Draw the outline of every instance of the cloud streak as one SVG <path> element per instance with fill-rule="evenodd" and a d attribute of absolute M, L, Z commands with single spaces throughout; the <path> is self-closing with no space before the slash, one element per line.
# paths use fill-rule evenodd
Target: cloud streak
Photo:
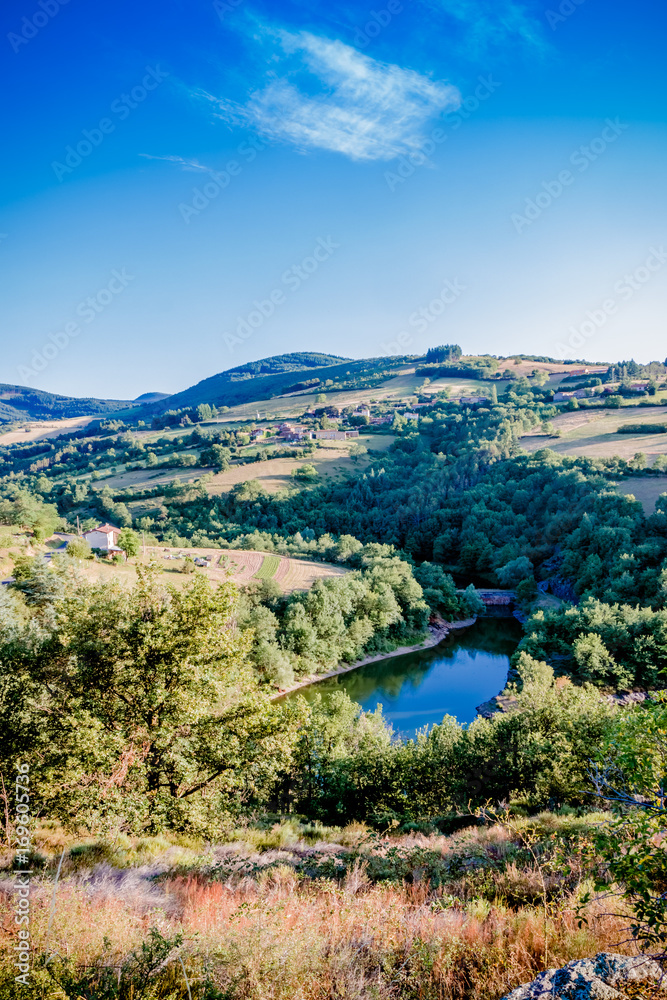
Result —
<path fill-rule="evenodd" d="M 443 12 L 464 27 L 466 34 L 466 45 L 470 55 L 478 56 L 492 48 L 505 47 L 517 42 L 529 47 L 541 50 L 545 48 L 546 44 L 543 38 L 541 24 L 530 15 L 526 7 L 512 0 L 430 0 L 431 9 Z"/>
<path fill-rule="evenodd" d="M 264 87 L 253 92 L 244 104 L 202 96 L 215 102 L 217 115 L 228 122 L 250 126 L 267 138 L 287 142 L 303 152 L 314 149 L 336 152 L 356 161 L 390 160 L 420 146 L 427 122 L 438 114 L 458 107 L 462 96 L 456 87 L 394 64 L 380 62 L 339 41 L 316 36 L 308 32 L 294 33 L 266 32 L 275 46 L 273 75 Z"/>
<path fill-rule="evenodd" d="M 184 158 L 177 155 L 165 155 L 161 156 L 143 153 L 138 154 L 144 158 L 163 161 L 173 163 L 178 166 L 187 171 L 197 172 L 201 171 L 206 172 L 210 172 L 210 168 L 204 165 L 200 164 L 197 160 Z"/>

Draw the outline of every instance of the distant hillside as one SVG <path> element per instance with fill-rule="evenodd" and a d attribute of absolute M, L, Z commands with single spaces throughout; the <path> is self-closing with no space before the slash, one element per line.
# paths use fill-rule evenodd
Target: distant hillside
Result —
<path fill-rule="evenodd" d="M 222 373 L 235 379 L 261 375 L 276 374 L 312 368 L 325 367 L 352 360 L 345 357 L 313 352 L 295 352 L 254 361 Z"/>
<path fill-rule="evenodd" d="M 160 392 L 147 392 L 137 397 L 133 402 L 136 404 L 143 404 L 159 402 L 169 397 L 169 394 Z"/>
<path fill-rule="evenodd" d="M 218 406 L 230 406 L 267 399 L 306 387 L 317 389 L 328 381 L 339 383 L 393 367 L 402 359 L 377 358 L 356 361 L 335 356 L 313 353 L 294 353 L 267 358 L 228 370 L 206 379 L 189 388 L 147 408 L 152 413 L 175 409 L 192 408 L 204 402 Z"/>
<path fill-rule="evenodd" d="M 57 419 L 110 413 L 124 408 L 129 405 L 127 401 L 111 400 L 103 400 L 92 398 L 74 398 L 50 393 L 27 387 L 0 383 L 0 421 L 7 422 L 41 419 Z"/>

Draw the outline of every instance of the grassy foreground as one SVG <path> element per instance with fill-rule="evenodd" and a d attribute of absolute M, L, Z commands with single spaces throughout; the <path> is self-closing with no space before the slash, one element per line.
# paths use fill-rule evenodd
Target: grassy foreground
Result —
<path fill-rule="evenodd" d="M 7 876 L 1 881 L 0 997 L 53 998 L 205 998 L 209 1000 L 388 1000 L 392 998 L 498 998 L 543 969 L 604 950 L 630 951 L 623 921 L 591 906 L 582 924 L 576 912 L 584 881 L 576 847 L 605 816 L 544 813 L 537 817 L 511 820 L 510 825 L 474 826 L 449 835 L 417 832 L 380 836 L 359 825 L 339 829 L 287 820 L 230 831 L 229 842 L 215 845 L 161 838 L 133 839 L 119 836 L 114 843 L 74 840 L 53 824 L 38 831 L 31 910 L 33 952 L 30 987 L 16 987 L 11 961 L 14 936 L 9 852 L 3 860 Z M 54 894 L 54 878 L 62 853 L 62 869 Z"/>

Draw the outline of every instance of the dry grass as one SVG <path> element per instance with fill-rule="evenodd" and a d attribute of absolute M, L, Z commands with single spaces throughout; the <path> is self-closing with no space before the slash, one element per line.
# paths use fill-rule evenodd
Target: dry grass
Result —
<path fill-rule="evenodd" d="M 206 883 L 196 877 L 168 879 L 152 896 L 135 885 L 69 880 L 60 887 L 50 940 L 45 940 L 52 887 L 41 884 L 32 897 L 33 941 L 37 953 L 50 951 L 69 956 L 79 966 L 90 965 L 104 953 L 105 938 L 113 943 L 104 961 L 119 966 L 128 953 L 139 948 L 150 927 L 157 927 L 166 938 L 182 932 L 194 984 L 202 964 L 224 996 L 257 1000 L 323 1000 L 329 998 L 388 1000 L 395 997 L 498 998 L 518 984 L 529 980 L 544 968 L 544 922 L 539 911 L 529 907 L 516 910 L 475 902 L 453 909 L 423 886 L 371 886 L 359 868 L 341 885 L 329 881 L 302 883 L 291 869 L 276 867 L 262 877 L 237 884 Z M 580 928 L 573 908 L 567 907 L 549 925 L 551 966 L 616 947 L 623 930 L 617 920 L 591 912 L 589 927 Z M 7 954 L 14 938 L 8 911 L 4 911 L 0 945 Z"/>
<path fill-rule="evenodd" d="M 318 448 L 312 455 L 303 454 L 293 458 L 276 458 L 240 465 L 232 465 L 226 472 L 216 473 L 212 468 L 196 466 L 181 468 L 177 467 L 162 469 L 147 468 L 121 471 L 114 475 L 108 475 L 91 484 L 93 489 L 99 491 L 107 487 L 113 491 L 126 490 L 140 491 L 168 485 L 174 482 L 182 484 L 195 480 L 212 473 L 212 479 L 206 483 L 209 496 L 228 492 L 234 486 L 249 480 L 257 480 L 267 492 L 273 493 L 295 487 L 291 472 L 300 465 L 306 463 L 315 465 L 320 476 L 327 478 L 362 468 L 370 462 L 370 458 L 363 456 L 355 462 L 349 456 L 350 448 L 358 443 L 376 451 L 386 450 L 395 440 L 394 434 L 381 435 L 362 435 L 357 439 L 327 442 L 326 446 Z M 140 501 L 130 504 L 135 512 L 155 509 L 161 499 L 153 498 L 147 501 Z"/>
<path fill-rule="evenodd" d="M 360 435 L 359 438 L 327 442 L 326 446 L 318 448 L 311 456 L 307 454 L 294 458 L 279 458 L 265 460 L 247 465 L 229 467 L 227 471 L 216 474 L 207 485 L 208 495 L 214 495 L 229 492 L 234 485 L 251 480 L 257 480 L 268 493 L 275 493 L 295 487 L 291 472 L 303 464 L 313 464 L 321 478 L 330 478 L 364 468 L 370 461 L 369 456 L 363 456 L 355 462 L 349 456 L 350 448 L 358 444 L 377 451 L 386 450 L 396 438 L 392 435 Z"/>
<path fill-rule="evenodd" d="M 560 454 L 598 458 L 618 456 L 627 460 L 632 458 L 638 452 L 646 453 L 650 465 L 654 457 L 660 454 L 667 454 L 667 434 L 617 434 L 618 427 L 630 423 L 664 423 L 667 418 L 667 407 L 646 408 L 633 406 L 628 406 L 618 410 L 600 409 L 567 412 L 559 415 L 552 420 L 555 429 L 561 431 L 561 438 L 533 434 L 524 436 L 521 440 L 521 447 L 531 452 L 547 447 Z"/>
<path fill-rule="evenodd" d="M 191 547 L 183 548 L 156 547 L 146 546 L 146 555 L 141 554 L 130 562 L 118 565 L 105 562 L 85 562 L 80 565 L 81 573 L 92 580 L 106 582 L 117 580 L 133 586 L 137 578 L 136 565 L 155 561 L 161 567 L 164 580 L 178 586 L 184 585 L 192 578 L 182 572 L 185 556 L 195 557 L 212 556 L 209 569 L 196 570 L 206 575 L 214 584 L 230 581 L 241 585 L 250 583 L 260 570 L 266 558 L 273 558 L 265 553 L 248 550 L 229 550 Z M 345 574 L 346 569 L 330 564 L 279 556 L 280 562 L 274 577 L 285 593 L 309 589 L 316 580 Z M 163 557 L 177 555 L 177 559 Z"/>
<path fill-rule="evenodd" d="M 177 482 L 181 484 L 198 479 L 215 470 L 205 467 L 191 466 L 186 468 L 176 467 L 156 470 L 152 468 L 136 469 L 120 472 L 115 475 L 108 475 L 90 484 L 93 490 L 100 491 L 106 488 L 116 491 L 127 489 L 139 491 L 147 490 Z M 181 453 L 186 453 L 184 449 Z"/>
<path fill-rule="evenodd" d="M 132 865 L 120 869 L 105 861 L 87 869 L 68 859 L 57 891 L 55 917 L 48 941 L 47 932 L 53 887 L 47 876 L 36 880 L 32 898 L 32 937 L 36 954 L 55 952 L 82 968 L 101 962 L 116 968 L 157 928 L 166 939 L 183 934 L 183 954 L 194 998 L 202 997 L 205 977 L 219 992 L 207 994 L 220 1000 L 384 1000 L 421 997 L 442 1000 L 495 1000 L 545 968 L 545 929 L 548 937 L 548 965 L 552 967 L 605 950 L 626 952 L 624 923 L 593 906 L 587 912 L 588 922 L 580 926 L 576 911 L 578 887 L 572 886 L 546 920 L 541 906 L 509 904 L 499 895 L 490 899 L 461 890 L 466 877 L 473 877 L 483 857 L 494 860 L 497 874 L 517 845 L 504 827 L 476 828 L 449 837 L 412 834 L 368 841 L 368 831 L 359 826 L 344 829 L 306 828 L 292 819 L 264 829 L 237 830 L 238 842 L 201 851 L 202 846 L 123 838 L 115 846 Z M 466 858 L 468 874 L 441 886 L 430 881 L 417 867 L 409 879 L 379 879 L 373 873 L 373 857 L 391 861 L 396 851 L 427 850 L 444 862 Z M 556 817 L 546 814 L 526 822 L 544 836 L 581 830 L 597 818 Z M 338 878 L 304 870 L 303 862 L 345 856 L 346 847 L 358 849 Z M 6 882 L 0 909 L 0 950 L 8 955 L 14 939 L 10 894 Z M 37 832 L 39 847 L 53 859 L 69 839 L 54 824 Z M 505 865 L 501 876 L 513 887 L 535 882 L 535 873 L 515 860 Z M 174 986 L 179 968 L 172 959 L 169 983 L 150 997 L 186 998 L 184 979 Z M 303 836 L 322 838 L 310 848 Z M 110 993 L 84 994 L 106 998 Z"/>
<path fill-rule="evenodd" d="M 642 505 L 645 513 L 649 515 L 654 513 L 657 500 L 663 493 L 667 492 L 667 475 L 663 476 L 641 477 L 630 477 L 620 480 L 617 485 L 617 490 L 625 495 L 633 495 Z"/>
<path fill-rule="evenodd" d="M 233 486 L 251 480 L 259 482 L 266 492 L 275 493 L 295 487 L 291 472 L 303 464 L 313 464 L 322 478 L 334 477 L 346 471 L 351 471 L 354 466 L 348 455 L 336 449 L 326 447 L 317 450 L 312 456 L 306 455 L 295 458 L 277 458 L 240 466 L 233 466 L 224 472 L 216 474 L 206 486 L 209 497 L 229 492 Z"/>
<path fill-rule="evenodd" d="M 17 443 L 25 444 L 54 437 L 82 429 L 94 420 L 99 420 L 101 415 L 85 417 L 65 418 L 61 420 L 41 421 L 26 421 L 18 430 L 10 431 L 0 434 L 0 445 L 7 445 Z M 110 413 L 105 416 L 112 417 L 114 414 Z"/>

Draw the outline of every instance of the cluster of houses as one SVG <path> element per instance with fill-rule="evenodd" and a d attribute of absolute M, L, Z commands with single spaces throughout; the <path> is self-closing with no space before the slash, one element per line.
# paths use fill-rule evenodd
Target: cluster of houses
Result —
<path fill-rule="evenodd" d="M 298 422 L 283 422 L 276 428 L 255 428 L 251 433 L 251 440 L 255 442 L 262 439 L 266 433 L 275 433 L 279 440 L 288 443 L 295 443 L 311 440 L 345 440 L 359 438 L 359 427 L 348 427 L 340 426 L 351 417 L 360 417 L 369 425 L 392 424 L 394 413 L 372 416 L 368 406 L 360 405 L 354 412 L 344 411 L 335 406 L 329 406 L 320 410 L 310 410 L 303 414 L 305 420 L 315 420 L 324 415 L 333 427 L 320 428 L 307 426 Z M 417 413 L 404 416 L 417 420 Z"/>
<path fill-rule="evenodd" d="M 618 389 L 616 386 L 600 386 L 593 388 L 581 389 L 570 391 L 559 391 L 555 392 L 553 402 L 562 402 L 572 398 L 579 399 L 589 397 L 596 394 L 606 396 L 617 393 Z M 628 387 L 629 391 L 638 394 L 643 394 L 648 390 L 649 382 L 635 382 Z"/>
<path fill-rule="evenodd" d="M 279 439 L 288 442 L 299 442 L 305 440 L 344 440 L 351 438 L 358 437 L 360 432 L 356 429 L 345 430 L 331 429 L 322 429 L 312 430 L 297 424 L 284 422 L 278 428 L 277 435 Z"/>
<path fill-rule="evenodd" d="M 417 424 L 420 416 L 419 411 L 425 407 L 433 406 L 432 402 L 417 402 L 408 410 L 402 412 L 397 409 L 374 416 L 367 405 L 359 405 L 354 412 L 344 411 L 335 406 L 328 406 L 319 410 L 307 410 L 303 416 L 305 420 L 316 420 L 321 416 L 325 416 L 330 424 L 339 425 L 351 418 L 361 417 L 368 426 L 391 425 L 396 415 L 400 415 L 403 420 Z M 357 427 L 353 428 L 337 426 L 320 429 L 307 426 L 295 421 L 282 423 L 276 428 L 255 428 L 251 433 L 251 440 L 255 442 L 262 439 L 267 433 L 275 433 L 280 440 L 287 443 L 296 443 L 308 440 L 344 440 L 358 438 L 360 432 Z M 481 405 L 490 401 L 488 396 L 477 395 L 460 397 L 459 402 L 470 406 Z"/>

